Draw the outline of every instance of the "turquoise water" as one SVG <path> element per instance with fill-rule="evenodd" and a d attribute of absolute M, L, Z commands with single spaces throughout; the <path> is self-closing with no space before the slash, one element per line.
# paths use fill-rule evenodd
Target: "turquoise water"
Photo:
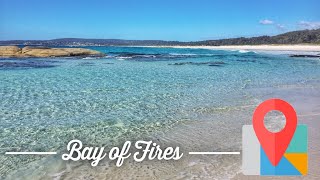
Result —
<path fill-rule="evenodd" d="M 127 139 L 143 137 L 163 129 L 168 129 L 185 121 L 196 121 L 204 113 L 213 113 L 221 108 L 255 104 L 256 98 L 249 89 L 273 87 L 293 84 L 306 85 L 320 80 L 320 59 L 311 59 L 291 58 L 287 55 L 278 55 L 241 51 L 225 51 L 197 49 L 151 48 L 127 47 L 88 47 L 106 53 L 107 57 L 99 58 L 71 58 L 65 59 L 61 58 L 43 59 L 32 58 L 28 59 L 0 59 L 0 154 L 9 151 L 61 151 L 70 140 L 78 138 L 87 144 L 98 145 L 112 145 Z M 40 156 L 4 156 L 0 155 L 0 174 L 4 177 L 9 173 L 33 161 L 40 160 Z"/>

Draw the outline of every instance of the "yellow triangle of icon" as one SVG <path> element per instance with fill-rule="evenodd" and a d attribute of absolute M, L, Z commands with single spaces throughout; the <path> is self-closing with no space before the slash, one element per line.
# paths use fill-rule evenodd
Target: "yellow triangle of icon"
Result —
<path fill-rule="evenodd" d="M 307 175 L 308 167 L 308 157 L 307 153 L 285 153 L 284 156 L 302 175 Z"/>

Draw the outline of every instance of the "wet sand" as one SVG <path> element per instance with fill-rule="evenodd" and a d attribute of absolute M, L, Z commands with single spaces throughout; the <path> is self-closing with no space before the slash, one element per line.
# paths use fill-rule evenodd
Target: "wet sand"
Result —
<path fill-rule="evenodd" d="M 320 170 L 318 165 L 320 161 L 320 134 L 319 130 L 320 124 L 320 98 L 319 85 L 301 86 L 296 85 L 268 88 L 254 89 L 248 90 L 255 94 L 256 99 L 251 101 L 246 105 L 237 107 L 216 108 L 201 110 L 198 111 L 197 121 L 183 121 L 172 128 L 168 130 L 158 132 L 149 137 L 144 138 L 144 140 L 152 140 L 163 147 L 170 146 L 179 146 L 184 154 L 183 158 L 177 161 L 161 161 L 155 160 L 151 161 L 135 162 L 130 158 L 120 167 L 115 167 L 115 162 L 103 161 L 96 167 L 91 167 L 89 162 L 85 161 L 79 162 L 62 162 L 59 155 L 43 159 L 42 167 L 35 163 L 34 171 L 28 170 L 29 174 L 20 173 L 10 178 L 20 177 L 19 174 L 27 178 L 37 177 L 37 179 L 91 179 L 276 179 L 273 177 L 244 176 L 241 171 L 242 155 L 189 155 L 188 152 L 207 151 L 241 151 L 241 130 L 243 125 L 247 124 L 251 124 L 251 117 L 256 105 L 266 99 L 277 97 L 284 99 L 294 106 L 298 115 L 298 123 L 308 125 L 309 135 L 309 171 L 307 176 L 303 177 L 290 177 L 290 179 L 320 179 Z M 288 179 L 288 177 L 278 177 L 277 179 Z M 263 91 L 263 95 L 259 94 Z"/>
<path fill-rule="evenodd" d="M 187 121 L 178 124 L 170 130 L 159 132 L 147 139 L 151 139 L 163 146 L 178 146 L 182 149 L 184 156 L 180 161 L 143 161 L 141 164 L 128 159 L 121 168 L 116 168 L 114 162 L 105 162 L 96 167 L 90 167 L 88 162 L 84 164 L 68 163 L 66 170 L 55 174 L 51 177 L 66 179 L 86 179 L 90 178 L 97 179 L 274 179 L 274 177 L 244 176 L 241 171 L 242 155 L 189 155 L 188 152 L 197 151 L 241 151 L 241 127 L 246 124 L 251 124 L 251 117 L 256 105 L 266 99 L 277 97 L 284 99 L 294 106 L 298 115 L 298 123 L 308 125 L 309 131 L 308 137 L 309 145 L 309 174 L 301 179 L 319 179 L 320 177 L 320 170 L 318 165 L 320 161 L 320 142 L 319 144 L 320 134 L 319 130 L 320 124 L 320 105 L 316 102 L 320 102 L 320 85 L 314 84 L 305 86 L 294 85 L 250 90 L 258 98 L 247 105 L 236 107 L 229 107 L 222 110 L 213 108 L 200 112 L 197 121 Z M 288 179 L 288 177 L 279 177 L 275 179 Z M 290 179 L 297 179 L 302 177 L 290 177 Z M 263 91 L 263 95 L 259 94 Z"/>

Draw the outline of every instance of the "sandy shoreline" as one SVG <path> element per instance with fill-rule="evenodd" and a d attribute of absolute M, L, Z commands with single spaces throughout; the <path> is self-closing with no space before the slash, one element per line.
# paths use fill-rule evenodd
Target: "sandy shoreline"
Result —
<path fill-rule="evenodd" d="M 78 178 L 83 179 L 91 178 L 96 179 L 125 179 L 130 176 L 133 179 L 241 179 L 295 179 L 298 177 L 271 177 L 245 176 L 242 174 L 241 167 L 242 155 L 213 155 L 191 156 L 189 155 L 178 161 L 169 161 L 165 162 L 161 161 L 146 161 L 141 163 L 133 162 L 131 159 L 120 168 L 115 167 L 113 162 L 105 162 L 97 167 L 93 168 L 87 163 L 67 163 L 66 168 L 58 173 L 53 173 L 49 176 L 53 178 L 70 179 Z M 212 114 L 203 114 L 204 117 L 194 122 L 184 122 L 179 124 L 168 131 L 160 132 L 156 133 L 150 138 L 162 146 L 180 146 L 184 153 L 192 151 L 241 151 L 241 127 L 246 124 L 251 124 L 251 119 L 252 113 L 256 106 L 255 102 L 251 102 L 253 106 L 233 107 L 226 112 L 219 112 Z M 273 88 L 272 94 L 258 95 L 259 101 L 274 97 L 278 97 L 287 100 L 296 108 L 299 124 L 307 124 L 309 133 L 308 135 L 309 149 L 308 153 L 309 159 L 309 174 L 301 179 L 318 179 L 320 170 L 317 165 L 319 161 L 320 153 L 318 150 L 320 146 L 319 140 L 320 134 L 317 127 L 320 125 L 320 107 L 317 103 L 320 99 L 318 90 L 320 84 L 314 84 L 309 87 L 302 87 L 298 85 L 286 87 L 286 86 Z M 258 88 L 253 91 L 269 91 L 270 89 Z M 231 121 L 235 126 L 230 127 Z M 229 145 L 224 143 L 226 141 L 230 142 Z M 217 128 L 224 130 L 219 132 Z"/>
<path fill-rule="evenodd" d="M 120 168 L 114 167 L 113 163 L 108 162 L 96 168 L 92 168 L 88 165 L 73 167 L 71 172 L 63 172 L 62 179 L 71 179 L 75 177 L 84 179 L 89 177 L 93 177 L 97 179 L 111 178 L 116 179 L 126 179 L 126 177 L 132 177 L 132 179 L 224 179 L 273 179 L 276 177 L 243 176 L 241 168 L 242 155 L 213 155 L 191 156 L 189 155 L 178 161 L 174 162 L 147 161 L 142 163 L 138 163 L 130 161 Z M 256 106 L 245 106 L 243 107 L 231 108 L 227 114 L 222 112 L 208 115 L 211 120 L 201 120 L 194 122 L 188 122 L 180 124 L 167 132 L 160 132 L 154 135 L 152 139 L 159 144 L 167 146 L 180 146 L 185 153 L 189 151 L 241 151 L 241 129 L 242 125 L 251 123 L 251 113 Z M 319 162 L 320 152 L 318 151 L 320 134 L 317 127 L 319 127 L 320 107 L 317 103 L 320 97 L 315 87 L 309 88 L 295 87 L 278 87 L 273 93 L 259 98 L 266 99 L 273 97 L 279 97 L 285 99 L 293 105 L 297 111 L 299 123 L 308 125 L 309 133 L 308 137 L 309 145 L 309 174 L 301 179 L 318 179 L 320 172 L 316 162 Z M 235 125 L 232 128 L 228 125 L 232 120 Z M 224 145 L 224 141 L 230 142 L 230 145 Z M 287 179 L 287 177 L 278 177 L 275 179 Z M 218 132 L 217 128 L 225 130 Z M 289 177 L 290 180 L 298 177 Z M 307 91 L 309 95 L 304 95 Z M 228 119 L 225 119 L 226 114 Z M 238 121 L 233 120 L 238 119 Z"/>
<path fill-rule="evenodd" d="M 293 54 L 297 53 L 302 54 L 313 54 L 317 55 L 320 54 L 320 45 L 233 45 L 227 46 L 138 46 L 141 47 L 157 47 L 170 48 L 168 47 L 175 48 L 182 48 L 201 49 L 222 50 L 240 50 L 251 51 L 266 52 L 275 51 L 273 52 L 285 51 L 286 54 Z"/>

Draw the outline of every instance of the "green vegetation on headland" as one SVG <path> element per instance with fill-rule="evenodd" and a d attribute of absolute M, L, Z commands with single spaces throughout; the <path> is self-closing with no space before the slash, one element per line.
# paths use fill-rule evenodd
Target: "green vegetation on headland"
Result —
<path fill-rule="evenodd" d="M 320 44 L 320 28 L 315 30 L 306 30 L 294 31 L 274 36 L 263 36 L 247 38 L 242 37 L 238 38 L 223 39 L 217 40 L 194 41 L 192 42 L 169 41 L 155 40 L 132 40 L 110 39 L 93 39 L 71 38 L 67 38 L 48 40 L 20 40 L 0 41 L 0 45 L 22 45 L 45 46 L 53 47 L 56 46 L 210 46 L 233 45 L 251 45 L 274 44 Z"/>
<path fill-rule="evenodd" d="M 223 39 L 219 40 L 210 40 L 204 41 L 192 42 L 191 45 L 207 45 L 211 46 L 228 45 L 252 45 L 273 44 L 319 44 L 320 46 L 320 29 L 316 29 L 318 30 L 305 30 L 288 32 L 286 33 L 274 36 L 263 36 L 247 38 L 242 37 L 240 38 Z"/>

